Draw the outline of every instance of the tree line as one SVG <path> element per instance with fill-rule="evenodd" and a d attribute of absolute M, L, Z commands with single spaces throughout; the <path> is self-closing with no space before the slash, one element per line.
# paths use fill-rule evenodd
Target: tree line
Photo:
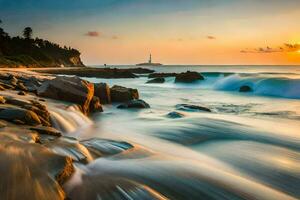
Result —
<path fill-rule="evenodd" d="M 33 38 L 33 30 L 30 26 L 23 29 L 22 36 L 11 37 L 1 26 L 3 20 L 0 20 L 0 65 L 13 65 L 34 66 L 38 67 L 43 66 L 47 67 L 49 66 L 68 65 L 72 65 L 72 58 L 80 58 L 80 52 L 73 48 L 64 46 L 63 48 L 59 45 L 50 41 L 38 38 Z"/>

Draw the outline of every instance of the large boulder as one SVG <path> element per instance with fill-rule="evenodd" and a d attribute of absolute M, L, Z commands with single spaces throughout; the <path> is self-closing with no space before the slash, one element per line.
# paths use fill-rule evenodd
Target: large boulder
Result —
<path fill-rule="evenodd" d="M 89 105 L 94 95 L 94 84 L 88 82 L 77 77 L 57 77 L 57 78 L 45 82 L 38 88 L 37 92 L 38 96 L 46 97 L 70 102 L 74 103 L 79 104 L 82 108 L 83 113 L 87 114 L 89 107 Z"/>
<path fill-rule="evenodd" d="M 137 89 L 128 88 L 116 85 L 112 87 L 110 91 L 111 91 L 111 98 L 112 102 L 127 102 L 134 99 L 138 99 L 139 98 L 139 94 Z"/>
<path fill-rule="evenodd" d="M 149 74 L 148 77 L 149 78 L 161 78 L 170 77 L 174 77 L 178 74 L 176 73 L 151 73 L 153 74 Z"/>
<path fill-rule="evenodd" d="M 110 104 L 111 102 L 110 89 L 108 84 L 104 83 L 95 83 L 94 86 L 94 96 L 98 97 L 100 100 L 101 104 Z"/>
<path fill-rule="evenodd" d="M 196 72 L 186 71 L 188 72 L 179 73 L 181 74 L 176 75 L 175 82 L 186 83 L 190 83 L 200 80 L 204 80 L 204 78 L 200 73 Z"/>
<path fill-rule="evenodd" d="M 164 83 L 165 81 L 166 80 L 162 77 L 157 77 L 159 78 L 155 78 L 148 81 L 145 83 Z"/>
<path fill-rule="evenodd" d="M 117 108 L 121 109 L 132 108 L 144 109 L 142 108 L 150 108 L 150 105 L 144 101 L 140 99 L 134 99 L 136 100 L 132 100 L 122 104 L 117 107 Z"/>

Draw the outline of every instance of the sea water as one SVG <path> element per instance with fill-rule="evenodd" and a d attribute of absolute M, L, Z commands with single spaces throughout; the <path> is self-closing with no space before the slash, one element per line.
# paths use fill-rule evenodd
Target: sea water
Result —
<path fill-rule="evenodd" d="M 93 116 L 94 124 L 90 129 L 80 133 L 79 138 L 83 139 L 94 137 L 125 141 L 134 145 L 134 149 L 114 157 L 102 157 L 87 165 L 71 182 L 76 182 L 76 187 L 70 183 L 68 190 L 72 194 L 80 195 L 86 192 L 95 194 L 100 199 L 248 199 L 300 199 L 300 66 L 163 66 L 151 68 L 158 72 L 182 72 L 187 70 L 200 72 L 206 80 L 188 84 L 174 83 L 174 77 L 166 78 L 166 83 L 156 84 L 145 84 L 148 79 L 144 74 L 135 79 L 106 79 L 84 78 L 92 82 L 107 82 L 110 86 L 119 85 L 139 89 L 140 97 L 151 105 L 150 109 L 134 110 L 118 110 L 115 105 L 104 106 L 104 112 Z M 186 109 L 179 109 L 178 104 L 188 104 L 202 106 L 211 109 L 212 113 Z M 239 93 L 239 88 L 245 85 L 251 87 L 253 91 L 248 93 Z M 178 112 L 180 117 L 172 117 L 171 112 Z M 135 66 L 115 66 L 120 69 Z"/>

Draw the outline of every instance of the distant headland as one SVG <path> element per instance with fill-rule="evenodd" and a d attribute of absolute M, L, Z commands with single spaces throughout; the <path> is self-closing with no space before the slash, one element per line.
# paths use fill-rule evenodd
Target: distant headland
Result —
<path fill-rule="evenodd" d="M 84 67 L 80 57 L 80 52 L 76 49 L 69 47 L 63 47 L 50 41 L 38 38 L 32 38 L 33 32 L 31 27 L 26 27 L 23 31 L 23 37 L 18 36 L 13 38 L 0 27 L 0 67 L 7 67 L 11 68 L 24 67 Z M 2 22 L 0 19 L 0 24 Z"/>
<path fill-rule="evenodd" d="M 149 60 L 147 63 L 141 63 L 135 65 L 137 66 L 160 66 L 163 64 L 159 63 L 153 63 L 152 60 L 152 56 L 150 53 Z"/>

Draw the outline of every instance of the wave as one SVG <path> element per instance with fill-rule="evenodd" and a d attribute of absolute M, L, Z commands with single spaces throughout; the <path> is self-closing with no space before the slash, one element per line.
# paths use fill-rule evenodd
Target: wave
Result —
<path fill-rule="evenodd" d="M 300 78 L 297 76 L 287 76 L 286 74 L 264 73 L 255 74 L 253 73 L 233 73 L 211 72 L 200 73 L 205 77 L 205 80 L 196 82 L 194 84 L 190 84 L 174 83 L 174 78 L 166 78 L 166 82 L 163 84 L 151 84 L 151 86 L 165 87 L 172 88 L 207 89 L 238 92 L 241 86 L 249 86 L 252 90 L 250 94 L 266 96 L 270 96 L 284 98 L 296 99 L 300 99 Z"/>

